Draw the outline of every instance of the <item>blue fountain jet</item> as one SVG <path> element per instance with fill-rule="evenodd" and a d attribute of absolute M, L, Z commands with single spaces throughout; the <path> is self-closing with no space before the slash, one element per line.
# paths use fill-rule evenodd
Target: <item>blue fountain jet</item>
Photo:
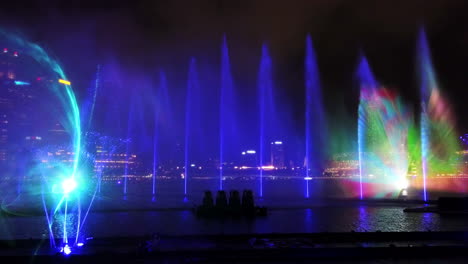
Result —
<path fill-rule="evenodd" d="M 305 104 L 305 172 L 306 188 L 305 197 L 310 198 L 309 183 L 312 178 L 311 176 L 315 176 L 320 173 L 323 169 L 325 133 L 324 111 L 322 101 L 322 95 L 318 67 L 316 60 L 316 56 L 313 47 L 312 39 L 309 34 L 306 39 L 305 74 L 305 89 L 306 91 Z"/>

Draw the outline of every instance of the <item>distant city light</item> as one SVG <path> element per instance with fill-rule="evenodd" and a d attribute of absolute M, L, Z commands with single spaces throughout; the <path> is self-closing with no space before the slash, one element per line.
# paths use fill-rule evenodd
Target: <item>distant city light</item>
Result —
<path fill-rule="evenodd" d="M 5 47 L 3 50 L 4 53 L 7 53 L 8 51 L 7 47 L 6 49 Z"/>
<path fill-rule="evenodd" d="M 29 82 L 19 81 L 14 81 L 15 85 L 21 86 L 24 85 L 30 85 L 30 83 Z"/>
<path fill-rule="evenodd" d="M 38 136 L 26 136 L 25 139 L 28 140 L 42 140 L 42 137 Z"/>
<path fill-rule="evenodd" d="M 305 177 L 304 180 L 312 180 L 312 177 Z"/>
<path fill-rule="evenodd" d="M 71 85 L 71 82 L 63 79 L 59 79 L 58 82 L 62 84 L 69 85 Z"/>
<path fill-rule="evenodd" d="M 13 56 L 18 57 L 18 52 L 16 50 L 13 54 Z"/>
<path fill-rule="evenodd" d="M 78 248 L 79 247 L 81 247 L 85 244 L 81 242 L 77 243 Z"/>
<path fill-rule="evenodd" d="M 256 151 L 254 150 L 247 150 L 246 153 L 249 154 L 256 154 Z"/>
<path fill-rule="evenodd" d="M 266 166 L 262 166 L 261 168 L 265 170 L 271 170 L 276 168 L 272 165 L 268 165 Z"/>
<path fill-rule="evenodd" d="M 242 152 L 242 155 L 245 155 L 246 153 L 247 152 Z"/>
<path fill-rule="evenodd" d="M 282 143 L 282 141 L 277 141 L 273 142 L 275 145 L 281 145 Z"/>
<path fill-rule="evenodd" d="M 192 167 L 193 167 L 197 166 L 194 164 L 189 165 Z"/>

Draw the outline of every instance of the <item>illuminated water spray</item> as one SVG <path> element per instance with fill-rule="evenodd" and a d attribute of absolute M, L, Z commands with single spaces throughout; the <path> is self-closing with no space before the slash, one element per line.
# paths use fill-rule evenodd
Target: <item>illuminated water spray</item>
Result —
<path fill-rule="evenodd" d="M 452 165 L 455 153 L 459 148 L 458 141 L 455 134 L 454 121 L 449 104 L 442 95 L 439 89 L 430 56 L 429 48 L 424 30 L 421 30 L 419 35 L 418 48 L 418 63 L 420 82 L 421 105 L 420 124 L 421 150 L 421 164 L 423 183 L 423 198 L 426 202 L 428 198 L 427 179 L 431 176 L 435 176 L 438 174 L 453 173 L 456 169 L 456 164 Z"/>
<path fill-rule="evenodd" d="M 81 148 L 81 132 L 80 113 L 75 95 L 65 73 L 59 63 L 48 55 L 43 48 L 20 37 L 0 30 L 0 36 L 22 51 L 24 55 L 29 56 L 37 62 L 43 68 L 49 70 L 52 80 L 46 87 L 58 98 L 60 103 L 54 107 L 58 113 L 62 113 L 60 122 L 71 137 L 71 145 L 73 149 L 74 157 L 73 161 L 71 165 L 58 164 L 59 171 L 57 175 L 43 175 L 43 177 L 53 181 L 58 180 L 51 190 L 43 190 L 48 193 L 52 192 L 59 195 L 56 206 L 50 213 L 43 199 L 43 203 L 51 239 L 51 245 L 55 247 L 54 235 L 51 231 L 56 214 L 61 212 L 63 214 L 62 221 L 62 247 L 70 250 L 69 241 L 69 236 L 73 236 L 68 229 L 70 224 L 67 221 L 69 212 L 79 215 L 76 223 L 72 223 L 76 237 L 75 241 L 77 241 L 79 235 L 81 219 L 81 208 L 79 196 L 77 192 L 80 183 L 83 182 L 78 172 L 80 162 Z"/>
<path fill-rule="evenodd" d="M 358 150 L 359 172 L 359 195 L 362 200 L 364 196 L 363 191 L 363 180 L 364 164 L 363 153 L 365 146 L 366 127 L 367 111 L 365 111 L 366 102 L 365 98 L 366 94 L 371 93 L 376 89 L 377 84 L 374 78 L 368 63 L 367 59 L 363 56 L 360 61 L 357 72 L 358 77 L 360 85 L 360 97 L 358 109 L 357 136 Z"/>
<path fill-rule="evenodd" d="M 324 111 L 322 103 L 322 97 L 320 85 L 320 81 L 317 62 L 310 35 L 308 35 L 306 39 L 305 73 L 305 87 L 306 91 L 305 106 L 305 163 L 306 197 L 309 198 L 309 183 L 313 176 L 317 176 L 321 173 L 323 165 L 323 155 L 325 123 L 324 120 Z"/>
<path fill-rule="evenodd" d="M 409 131 L 412 124 L 412 116 L 396 92 L 387 89 L 378 85 L 373 76 L 367 61 L 363 56 L 359 65 L 357 73 L 360 85 L 360 98 L 358 112 L 358 147 L 359 169 L 359 196 L 362 200 L 365 196 L 384 197 L 396 197 L 408 187 L 409 155 L 408 151 L 409 141 Z M 364 183 L 369 183 L 368 187 L 364 191 Z"/>
<path fill-rule="evenodd" d="M 227 136 L 230 132 L 232 134 L 233 127 L 232 129 L 233 120 L 232 116 L 234 111 L 233 106 L 233 96 L 234 90 L 233 82 L 231 74 L 229 54 L 226 36 L 224 36 L 221 51 L 221 77 L 220 100 L 220 105 L 219 112 L 220 116 L 219 147 L 219 155 L 220 159 L 219 170 L 219 190 L 223 190 L 223 164 L 225 157 L 227 141 L 226 139 L 233 140 Z"/>
<path fill-rule="evenodd" d="M 265 130 L 269 123 L 267 119 L 270 117 L 266 114 L 270 112 L 273 98 L 272 94 L 273 90 L 272 71 L 272 63 L 271 58 L 269 54 L 267 45 L 265 43 L 262 47 L 262 54 L 259 73 L 258 82 L 259 111 L 259 179 L 259 196 L 263 198 L 263 177 L 264 155 L 266 139 Z"/>
<path fill-rule="evenodd" d="M 87 122 L 86 126 L 82 129 L 86 132 L 91 131 L 91 126 L 93 119 L 96 103 L 97 96 L 101 85 L 101 66 L 97 64 L 97 67 L 94 82 L 90 87 L 88 90 L 88 97 L 85 102 L 81 112 L 82 112 L 82 120 L 83 124 L 86 120 Z"/>
<path fill-rule="evenodd" d="M 184 160 L 184 195 L 187 195 L 187 185 L 189 174 L 189 168 L 190 164 L 189 159 L 191 149 L 190 149 L 192 137 L 190 136 L 192 128 L 192 113 L 197 109 L 193 109 L 197 106 L 194 97 L 198 95 L 199 89 L 198 78 L 196 68 L 196 61 L 193 57 L 190 62 L 188 77 L 187 86 L 186 96 L 185 131 L 185 137 Z"/>

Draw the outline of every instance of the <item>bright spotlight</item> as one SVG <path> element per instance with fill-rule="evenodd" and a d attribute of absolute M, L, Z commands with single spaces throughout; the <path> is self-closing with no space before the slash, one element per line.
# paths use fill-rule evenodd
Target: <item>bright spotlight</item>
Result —
<path fill-rule="evenodd" d="M 405 197 L 409 195 L 408 194 L 407 189 L 403 189 L 401 195 Z"/>
<path fill-rule="evenodd" d="M 402 178 L 398 181 L 397 182 L 397 189 L 407 189 L 409 187 L 409 183 L 408 179 L 404 178 Z"/>
<path fill-rule="evenodd" d="M 72 178 L 68 178 L 70 179 L 65 179 L 62 183 L 62 188 L 63 194 L 67 195 L 68 194 L 73 191 L 77 186 L 77 182 Z"/>
<path fill-rule="evenodd" d="M 71 249 L 67 243 L 62 249 L 62 251 L 64 255 L 68 255 L 71 254 L 72 250 L 71 252 Z"/>

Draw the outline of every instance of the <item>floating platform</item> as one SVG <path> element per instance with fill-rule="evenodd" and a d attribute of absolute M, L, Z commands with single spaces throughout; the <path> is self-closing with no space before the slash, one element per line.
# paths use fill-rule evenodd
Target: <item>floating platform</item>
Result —
<path fill-rule="evenodd" d="M 404 209 L 404 212 L 411 213 L 436 213 L 440 214 L 459 215 L 459 214 L 464 215 L 468 215 L 468 197 L 440 197 L 437 202 L 437 206 L 428 206 L 416 208 L 408 208 Z"/>

